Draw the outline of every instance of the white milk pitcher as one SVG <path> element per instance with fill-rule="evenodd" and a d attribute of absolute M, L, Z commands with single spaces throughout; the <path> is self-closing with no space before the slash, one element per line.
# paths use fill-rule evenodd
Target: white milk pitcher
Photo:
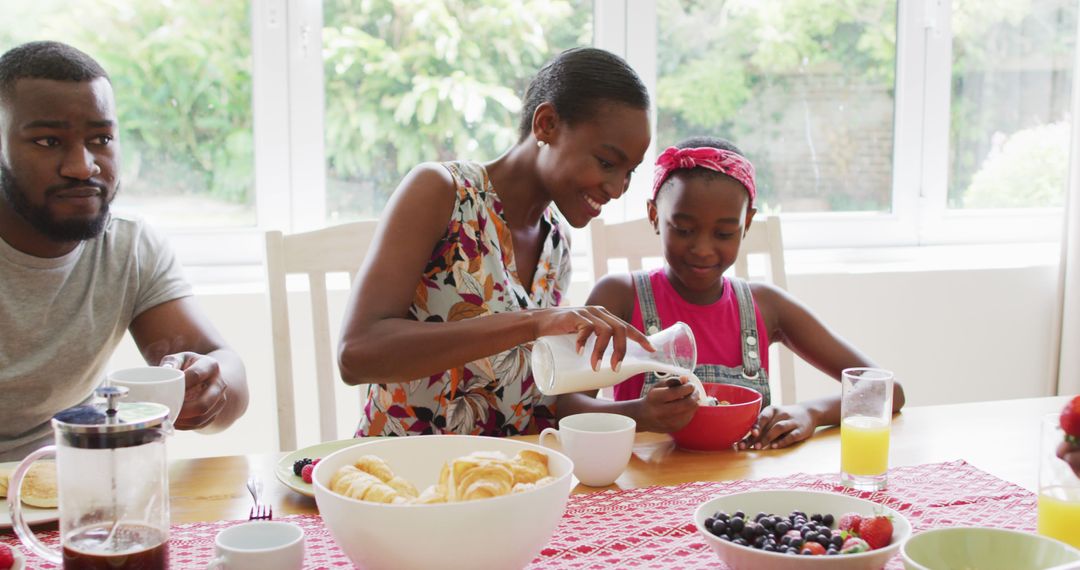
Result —
<path fill-rule="evenodd" d="M 691 375 L 696 363 L 696 343 L 690 327 L 681 321 L 673 325 L 648 337 L 656 352 L 649 352 L 636 342 L 628 339 L 626 353 L 617 371 L 609 368 L 614 345 L 609 344 L 596 371 L 591 368 L 590 361 L 596 339 L 595 335 L 590 335 L 580 355 L 575 348 L 577 334 L 541 337 L 534 343 L 531 359 L 534 380 L 542 393 L 552 395 L 596 389 L 614 385 L 637 374 L 650 371 L 673 376 Z"/>

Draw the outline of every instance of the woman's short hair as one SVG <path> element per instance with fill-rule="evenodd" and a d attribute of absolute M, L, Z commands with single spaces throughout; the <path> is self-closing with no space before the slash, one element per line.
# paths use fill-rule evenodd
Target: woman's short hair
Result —
<path fill-rule="evenodd" d="M 588 120 L 596 111 L 597 106 L 607 102 L 621 103 L 640 109 L 649 109 L 650 99 L 647 89 L 636 73 L 621 57 L 601 49 L 589 47 L 567 49 L 543 66 L 530 83 L 525 94 L 519 129 L 519 141 L 524 139 L 531 133 L 533 117 L 537 108 L 546 101 L 553 105 L 561 120 L 573 124 Z"/>

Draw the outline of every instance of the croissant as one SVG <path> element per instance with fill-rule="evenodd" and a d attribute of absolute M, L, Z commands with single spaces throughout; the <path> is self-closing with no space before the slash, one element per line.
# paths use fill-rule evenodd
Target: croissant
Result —
<path fill-rule="evenodd" d="M 499 463 L 490 462 L 476 465 L 464 472 L 456 481 L 455 497 L 459 500 L 465 501 L 504 495 L 509 493 L 514 483 L 513 473 L 507 465 Z"/>
<path fill-rule="evenodd" d="M 441 485 L 431 485 L 415 499 L 413 501 L 414 504 L 427 504 L 446 503 L 447 501 L 446 487 Z"/>
<path fill-rule="evenodd" d="M 517 455 L 509 464 L 514 476 L 515 483 L 532 483 L 548 475 L 547 456 L 539 452 L 528 450 L 522 450 Z"/>
<path fill-rule="evenodd" d="M 548 484 L 554 480 L 549 474 L 547 455 L 536 451 L 522 450 L 512 460 L 500 452 L 475 452 L 443 464 L 438 483 L 427 488 L 421 493 L 408 481 L 394 473 L 382 458 L 372 455 L 361 456 L 354 464 L 341 467 L 331 478 L 330 489 L 339 494 L 359 500 L 383 503 L 431 504 L 482 499 L 523 492 Z"/>
<path fill-rule="evenodd" d="M 331 479 L 330 488 L 334 492 L 353 499 L 382 503 L 401 503 L 406 502 L 407 498 L 401 495 L 393 488 L 372 475 L 360 470 L 353 466 L 346 465 L 339 469 Z"/>
<path fill-rule="evenodd" d="M 511 493 L 519 493 L 529 491 L 548 484 L 554 481 L 553 477 L 547 476 L 532 482 L 519 482 L 515 484 L 511 490 Z"/>
<path fill-rule="evenodd" d="M 360 471 L 367 473 L 375 477 L 393 489 L 399 494 L 407 498 L 416 498 L 419 494 L 416 488 L 408 481 L 401 477 L 395 475 L 386 462 L 380 457 L 373 455 L 366 455 L 361 457 L 354 463 L 354 467 Z"/>

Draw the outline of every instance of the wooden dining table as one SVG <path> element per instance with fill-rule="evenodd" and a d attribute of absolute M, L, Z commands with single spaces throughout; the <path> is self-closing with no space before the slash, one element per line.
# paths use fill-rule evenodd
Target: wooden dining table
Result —
<path fill-rule="evenodd" d="M 889 466 L 896 467 L 961 459 L 997 477 L 1035 491 L 1037 486 L 1040 418 L 1060 412 L 1068 397 L 1035 398 L 906 408 L 893 418 Z M 612 486 L 601 488 L 578 485 L 573 492 L 586 493 L 604 489 L 626 489 L 700 481 L 725 481 L 790 475 L 796 473 L 826 473 L 839 471 L 840 455 L 839 428 L 820 429 L 812 438 L 788 448 L 775 450 L 693 453 L 676 449 L 669 435 L 638 433 L 629 466 Z M 277 482 L 274 469 L 285 453 L 274 453 L 176 460 L 170 464 L 171 512 L 172 523 L 246 519 L 252 502 L 244 484 L 252 475 L 264 481 L 265 499 L 272 507 L 275 516 L 318 513 L 315 501 Z M 523 436 L 519 439 L 536 442 L 536 436 Z"/>

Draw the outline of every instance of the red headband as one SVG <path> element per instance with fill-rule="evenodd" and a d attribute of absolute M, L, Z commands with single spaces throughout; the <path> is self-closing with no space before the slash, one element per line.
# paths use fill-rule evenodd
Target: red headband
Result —
<path fill-rule="evenodd" d="M 753 165 L 744 157 L 734 152 L 710 147 L 684 148 L 668 147 L 656 160 L 652 197 L 655 201 L 659 189 L 670 175 L 677 170 L 701 167 L 728 175 L 741 183 L 746 189 L 750 198 L 749 206 L 753 208 L 756 197 L 756 188 L 754 180 L 755 171 Z"/>

